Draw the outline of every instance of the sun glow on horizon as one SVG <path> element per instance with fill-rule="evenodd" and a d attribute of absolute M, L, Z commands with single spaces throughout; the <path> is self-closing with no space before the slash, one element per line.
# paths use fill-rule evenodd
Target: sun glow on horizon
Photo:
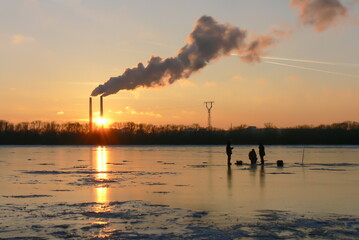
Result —
<path fill-rule="evenodd" d="M 110 120 L 106 118 L 103 118 L 99 117 L 95 119 L 94 120 L 95 124 L 100 127 L 106 127 L 110 124 Z"/>

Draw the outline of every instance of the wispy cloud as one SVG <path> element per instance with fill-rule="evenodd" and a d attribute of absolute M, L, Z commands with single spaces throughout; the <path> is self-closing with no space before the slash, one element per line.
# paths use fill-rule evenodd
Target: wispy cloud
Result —
<path fill-rule="evenodd" d="M 257 82 L 261 85 L 267 85 L 268 83 L 268 79 L 262 78 L 258 79 Z"/>
<path fill-rule="evenodd" d="M 59 115 L 64 115 L 64 112 L 62 111 L 60 111 L 55 114 Z"/>
<path fill-rule="evenodd" d="M 198 113 L 196 111 L 190 110 L 182 110 L 181 113 L 186 115 L 191 114 L 192 115 Z"/>
<path fill-rule="evenodd" d="M 293 82 L 298 82 L 302 80 L 301 78 L 297 76 L 291 75 L 292 76 L 287 76 L 285 79 L 285 80 Z"/>
<path fill-rule="evenodd" d="M 57 81 L 55 82 L 64 84 L 77 85 L 90 85 L 94 86 L 92 85 L 97 85 L 97 83 L 95 82 L 87 82 L 83 81 L 85 82 L 75 81 Z"/>
<path fill-rule="evenodd" d="M 115 111 L 115 113 L 120 115 L 124 114 L 137 115 L 143 115 L 152 117 L 161 118 L 162 116 L 161 114 L 152 112 L 151 111 L 149 112 L 137 111 L 134 109 L 128 106 L 122 111 L 122 110 Z"/>
<path fill-rule="evenodd" d="M 184 87 L 189 87 L 196 86 L 196 84 L 186 79 L 183 80 L 179 82 L 178 83 L 179 86 Z"/>
<path fill-rule="evenodd" d="M 213 87 L 217 86 L 217 83 L 215 82 L 205 82 L 204 85 L 206 87 Z"/>
<path fill-rule="evenodd" d="M 237 80 L 243 80 L 243 77 L 238 75 L 234 75 L 233 77 L 232 75 L 232 79 Z M 232 53 L 232 55 L 233 55 L 233 54 Z"/>
<path fill-rule="evenodd" d="M 11 36 L 11 43 L 15 45 L 19 45 L 27 42 L 33 42 L 35 39 L 33 37 L 27 36 L 20 34 L 16 34 Z"/>

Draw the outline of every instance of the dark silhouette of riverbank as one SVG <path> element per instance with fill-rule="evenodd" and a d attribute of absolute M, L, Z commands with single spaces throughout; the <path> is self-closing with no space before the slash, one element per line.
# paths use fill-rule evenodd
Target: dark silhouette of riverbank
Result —
<path fill-rule="evenodd" d="M 95 129 L 91 132 L 89 132 L 88 124 L 44 122 L 38 121 L 14 124 L 0 119 L 0 144 L 33 145 L 41 144 L 42 145 L 129 145 L 183 145 L 226 144 L 229 138 L 233 144 L 256 144 L 260 142 L 267 144 L 276 144 L 289 145 L 302 144 L 309 145 L 313 144 L 328 145 L 355 145 L 359 144 L 359 122 L 347 122 L 316 126 L 300 126 L 289 128 L 278 128 L 272 127 L 260 128 L 248 127 L 244 126 L 231 128 L 231 130 L 215 129 L 210 130 L 203 128 L 196 124 L 188 126 L 180 125 L 171 125 L 159 126 L 148 124 L 136 124 L 132 122 L 122 123 L 115 123 L 110 128 L 102 129 Z"/>

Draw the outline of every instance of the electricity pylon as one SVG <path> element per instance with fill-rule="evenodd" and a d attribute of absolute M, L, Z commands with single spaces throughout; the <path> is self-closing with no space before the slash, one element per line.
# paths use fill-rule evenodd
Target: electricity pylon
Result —
<path fill-rule="evenodd" d="M 212 128 L 211 121 L 211 110 L 213 106 L 214 102 L 215 101 L 207 101 L 205 102 L 204 102 L 208 111 L 208 129 L 211 129 Z"/>

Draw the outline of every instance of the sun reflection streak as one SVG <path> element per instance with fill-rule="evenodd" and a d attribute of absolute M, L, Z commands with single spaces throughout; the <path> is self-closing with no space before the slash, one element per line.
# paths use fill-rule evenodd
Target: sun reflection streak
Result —
<path fill-rule="evenodd" d="M 108 152 L 105 146 L 98 146 L 96 149 L 96 169 L 97 173 L 95 177 L 98 182 L 106 182 L 106 180 L 109 180 L 108 173 L 108 163 L 107 165 L 108 157 Z M 101 213 L 109 211 L 108 200 L 108 187 L 104 184 L 100 184 L 102 185 L 97 186 L 95 190 L 97 204 L 95 205 L 94 210 L 97 213 Z M 106 232 L 108 223 L 105 219 L 97 219 L 92 224 L 100 225 L 104 226 L 97 235 L 98 238 L 105 238 L 109 236 Z"/>
<path fill-rule="evenodd" d="M 98 181 L 103 181 L 108 180 L 108 176 L 107 171 L 108 171 L 107 166 L 107 151 L 106 147 L 102 146 L 98 146 L 97 148 L 96 169 L 98 173 L 97 173 L 96 177 Z M 96 202 L 101 203 L 105 203 L 109 200 L 107 198 L 108 190 L 107 186 L 102 185 L 96 188 Z"/>

